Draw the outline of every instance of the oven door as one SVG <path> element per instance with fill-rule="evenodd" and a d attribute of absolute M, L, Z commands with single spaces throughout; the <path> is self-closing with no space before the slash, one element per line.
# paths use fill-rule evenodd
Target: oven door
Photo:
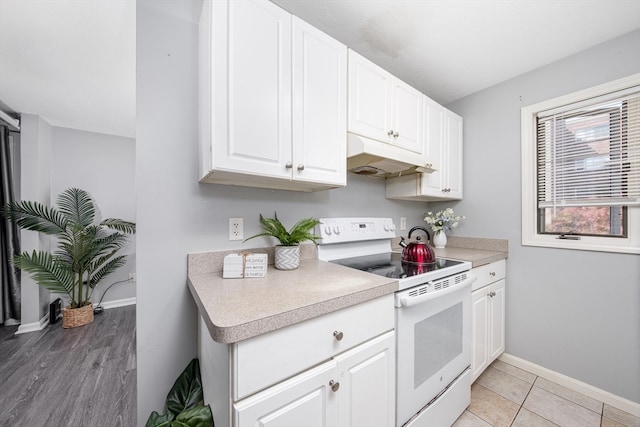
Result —
<path fill-rule="evenodd" d="M 476 277 L 471 276 L 450 288 L 425 294 L 416 293 L 414 287 L 396 293 L 397 377 L 397 425 L 401 426 L 428 404 L 471 364 L 471 285 Z"/>

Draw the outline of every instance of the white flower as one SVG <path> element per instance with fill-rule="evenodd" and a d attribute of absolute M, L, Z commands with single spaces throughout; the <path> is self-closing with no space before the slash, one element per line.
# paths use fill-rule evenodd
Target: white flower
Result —
<path fill-rule="evenodd" d="M 465 216 L 456 216 L 452 208 L 446 208 L 445 210 L 436 212 L 438 213 L 433 214 L 430 210 L 426 215 L 424 220 L 431 228 L 435 232 L 441 231 L 447 232 L 453 228 L 457 227 L 460 220 L 465 219 Z"/>

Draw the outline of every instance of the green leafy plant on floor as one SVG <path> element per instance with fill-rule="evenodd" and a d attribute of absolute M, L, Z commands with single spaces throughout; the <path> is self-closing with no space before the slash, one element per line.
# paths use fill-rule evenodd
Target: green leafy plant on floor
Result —
<path fill-rule="evenodd" d="M 288 231 L 277 217 L 277 213 L 274 213 L 274 218 L 264 218 L 260 213 L 260 221 L 263 231 L 262 233 L 250 237 L 244 240 L 244 242 L 257 237 L 266 236 L 274 237 L 284 246 L 294 246 L 303 241 L 309 240 L 315 243 L 321 237 L 312 234 L 311 230 L 321 222 L 314 218 L 306 218 L 299 221 Z"/>
<path fill-rule="evenodd" d="M 201 377 L 198 359 L 193 359 L 177 379 L 168 394 L 166 400 L 166 406 L 167 412 L 161 415 L 153 411 L 146 423 L 145 427 L 214 427 L 213 415 L 209 404 L 203 406 L 203 395 Z"/>
<path fill-rule="evenodd" d="M 77 188 L 68 188 L 57 197 L 57 208 L 47 206 L 39 202 L 25 201 L 16 202 L 5 205 L 2 213 L 21 228 L 57 237 L 58 249 L 52 253 L 45 251 L 24 252 L 14 257 L 13 262 L 20 269 L 30 274 L 38 284 L 55 293 L 67 294 L 71 300 L 71 308 L 80 308 L 90 303 L 91 293 L 98 283 L 125 263 L 125 255 L 118 255 L 118 251 L 124 246 L 127 240 L 127 234 L 135 234 L 135 223 L 111 218 L 96 222 L 97 207 L 89 193 Z"/>

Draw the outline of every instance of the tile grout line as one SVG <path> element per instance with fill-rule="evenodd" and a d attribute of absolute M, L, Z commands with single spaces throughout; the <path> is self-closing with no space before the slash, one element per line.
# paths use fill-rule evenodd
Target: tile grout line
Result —
<path fill-rule="evenodd" d="M 536 375 L 536 377 L 532 383 L 531 382 L 531 386 L 529 389 L 527 393 L 519 407 L 510 425 L 510 426 L 514 426 L 513 425 L 523 407 L 524 403 L 531 392 L 535 383 L 538 377 Z"/>

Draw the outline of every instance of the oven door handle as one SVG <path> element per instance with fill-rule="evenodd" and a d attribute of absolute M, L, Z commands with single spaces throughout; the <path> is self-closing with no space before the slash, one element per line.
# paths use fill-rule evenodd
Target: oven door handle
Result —
<path fill-rule="evenodd" d="M 469 274 L 467 278 L 459 283 L 455 285 L 449 287 L 443 290 L 433 292 L 429 292 L 418 296 L 410 296 L 408 292 L 406 294 L 399 297 L 400 307 L 410 307 L 437 298 L 450 294 L 459 290 L 460 289 L 470 285 L 475 281 L 477 277 L 473 274 Z"/>

